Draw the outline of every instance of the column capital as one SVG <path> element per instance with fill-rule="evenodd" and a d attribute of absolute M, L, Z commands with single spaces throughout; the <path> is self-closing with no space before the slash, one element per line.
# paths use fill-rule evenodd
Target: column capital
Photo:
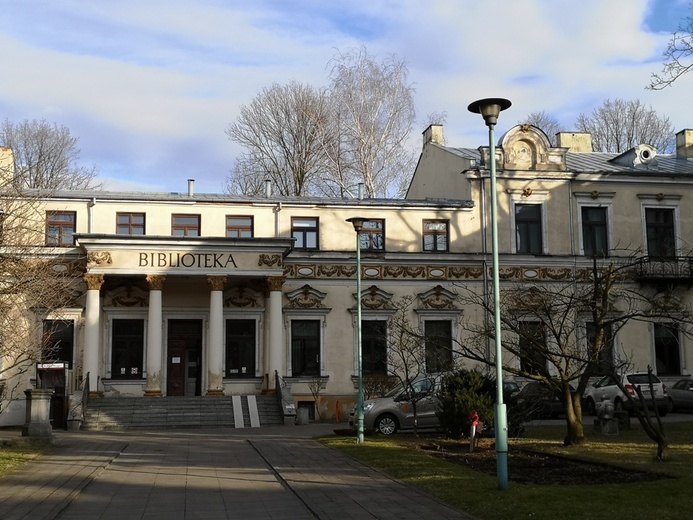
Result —
<path fill-rule="evenodd" d="M 100 290 L 104 282 L 104 275 L 88 274 L 84 274 L 84 280 L 87 285 L 88 290 Z"/>
<path fill-rule="evenodd" d="M 227 276 L 207 276 L 207 282 L 211 287 L 211 291 L 222 291 L 227 281 Z"/>
<path fill-rule="evenodd" d="M 165 275 L 146 275 L 146 281 L 148 284 L 150 290 L 162 290 L 166 277 Z"/>
<path fill-rule="evenodd" d="M 267 280 L 268 288 L 270 292 L 278 291 L 282 291 L 282 286 L 286 279 L 283 277 L 268 277 Z"/>

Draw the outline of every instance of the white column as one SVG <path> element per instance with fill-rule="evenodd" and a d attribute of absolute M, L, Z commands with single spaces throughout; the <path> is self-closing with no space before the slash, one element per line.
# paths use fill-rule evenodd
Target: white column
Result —
<path fill-rule="evenodd" d="M 275 390 L 275 370 L 279 373 L 280 377 L 284 375 L 282 370 L 283 332 L 282 299 L 282 286 L 285 280 L 280 277 L 268 277 L 269 295 L 269 303 L 268 307 L 269 315 L 269 331 L 268 354 L 266 360 L 266 371 L 268 378 L 268 390 Z"/>
<path fill-rule="evenodd" d="M 147 375 L 145 396 L 162 396 L 162 354 L 163 350 L 162 345 L 162 292 L 165 276 L 155 275 L 148 275 L 146 279 L 150 287 L 149 296 L 146 369 Z"/>
<path fill-rule="evenodd" d="M 225 276 L 211 276 L 206 279 L 211 286 L 210 297 L 209 324 L 209 339 L 207 347 L 207 362 L 208 386 L 207 395 L 214 396 L 224 395 L 223 380 L 223 353 L 224 349 L 223 332 L 223 289 L 227 279 Z"/>
<path fill-rule="evenodd" d="M 90 395 L 98 395 L 99 366 L 100 352 L 100 289 L 104 281 L 104 275 L 97 275 L 87 274 L 84 278 L 87 285 L 87 289 L 85 315 L 85 331 L 84 335 L 85 341 L 84 350 L 83 367 L 84 375 L 89 374 L 89 388 L 88 390 Z"/>

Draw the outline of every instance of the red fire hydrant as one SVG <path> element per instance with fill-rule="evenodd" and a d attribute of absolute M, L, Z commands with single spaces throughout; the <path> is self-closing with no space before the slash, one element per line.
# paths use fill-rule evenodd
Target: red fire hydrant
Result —
<path fill-rule="evenodd" d="M 474 451 L 476 437 L 477 427 L 480 421 L 479 416 L 476 410 L 473 410 L 469 416 L 470 430 L 470 445 L 469 449 L 470 453 Z"/>

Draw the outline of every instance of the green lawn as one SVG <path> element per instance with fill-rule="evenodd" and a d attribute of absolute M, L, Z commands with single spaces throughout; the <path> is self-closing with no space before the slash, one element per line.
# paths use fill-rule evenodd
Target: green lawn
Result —
<path fill-rule="evenodd" d="M 35 448 L 27 446 L 0 446 L 0 479 L 18 466 L 32 459 L 45 452 L 45 449 L 41 448 Z"/>
<path fill-rule="evenodd" d="M 588 444 L 564 448 L 561 443 L 566 429 L 555 426 L 530 427 L 523 439 L 510 439 L 510 447 L 524 447 L 572 457 L 608 463 L 624 467 L 661 472 L 673 478 L 640 483 L 599 485 L 531 485 L 514 483 L 510 472 L 509 490 L 498 491 L 496 476 L 480 473 L 429 455 L 418 447 L 433 440 L 429 437 L 416 438 L 410 434 L 391 437 L 369 436 L 361 447 L 350 437 L 331 437 L 323 439 L 325 443 L 406 483 L 419 487 L 443 500 L 484 520 L 508 520 L 530 518 L 534 520 L 557 520 L 604 518 L 611 520 L 649 518 L 661 520 L 693 517 L 693 423 L 671 423 L 664 426 L 670 442 L 670 460 L 662 463 L 655 460 L 655 445 L 647 438 L 638 425 L 616 436 L 595 436 L 587 426 Z"/>

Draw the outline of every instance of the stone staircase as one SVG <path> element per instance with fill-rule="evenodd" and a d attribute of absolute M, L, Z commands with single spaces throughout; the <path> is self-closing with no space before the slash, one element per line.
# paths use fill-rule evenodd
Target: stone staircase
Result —
<path fill-rule="evenodd" d="M 257 415 L 250 408 L 247 396 L 195 397 L 124 397 L 90 398 L 81 430 L 97 431 L 108 430 L 145 430 L 195 428 L 231 428 L 241 424 L 245 427 L 251 427 L 251 416 L 258 417 L 260 426 L 279 425 L 284 423 L 277 396 L 255 396 Z M 241 404 L 241 409 L 234 410 L 234 397 L 236 402 Z"/>

